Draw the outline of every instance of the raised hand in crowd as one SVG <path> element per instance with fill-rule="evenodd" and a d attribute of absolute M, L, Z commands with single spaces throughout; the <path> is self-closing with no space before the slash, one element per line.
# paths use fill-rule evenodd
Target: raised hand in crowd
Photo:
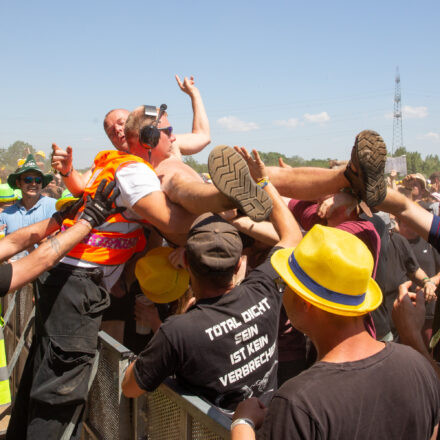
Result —
<path fill-rule="evenodd" d="M 182 91 L 190 96 L 192 96 L 196 90 L 198 90 L 194 84 L 195 84 L 194 77 L 192 76 L 188 77 L 184 77 L 183 83 L 180 78 L 176 73 L 175 77 L 179 87 Z"/>
<path fill-rule="evenodd" d="M 437 285 L 431 279 L 427 279 L 425 283 L 423 288 L 423 292 L 425 301 L 429 302 L 434 301 L 437 299 L 436 293 Z"/>
<path fill-rule="evenodd" d="M 317 213 L 320 218 L 326 219 L 332 216 L 333 213 L 338 209 L 345 206 L 345 213 L 348 217 L 357 206 L 357 202 L 356 198 L 349 194 L 340 192 L 333 195 L 323 200 L 320 204 Z"/>
<path fill-rule="evenodd" d="M 169 254 L 168 258 L 170 263 L 174 268 L 179 269 L 185 268 L 185 263 L 184 259 L 185 249 L 184 247 L 179 247 Z"/>
<path fill-rule="evenodd" d="M 66 150 L 61 149 L 57 144 L 53 143 L 52 147 L 51 166 L 62 175 L 67 175 L 72 169 L 72 147 L 70 146 L 67 147 Z"/>
<path fill-rule="evenodd" d="M 283 161 L 282 157 L 279 157 L 278 161 L 279 163 L 279 167 L 284 168 L 292 168 L 291 166 L 287 164 Z"/>
<path fill-rule="evenodd" d="M 440 379 L 440 368 L 429 353 L 422 336 L 422 330 L 425 320 L 425 299 L 422 290 L 417 293 L 408 291 L 412 284 L 411 280 L 399 285 L 399 297 L 395 300 L 392 312 L 392 319 L 399 334 L 400 342 L 413 348 L 425 357 L 429 361 L 436 372 L 437 375 Z"/>
<path fill-rule="evenodd" d="M 264 163 L 261 159 L 257 151 L 253 148 L 252 153 L 254 157 L 253 159 L 245 147 L 234 146 L 234 148 L 245 160 L 248 166 L 251 175 L 253 179 L 257 182 L 262 179 L 267 178 L 267 173 L 266 168 Z"/>
<path fill-rule="evenodd" d="M 185 155 L 190 155 L 201 151 L 204 147 L 210 143 L 210 129 L 209 122 L 199 89 L 195 85 L 194 76 L 184 77 L 183 83 L 178 75 L 175 76 L 179 88 L 191 98 L 191 100 L 193 111 L 193 121 L 191 133 L 177 134 L 175 135 L 176 139 L 173 150 L 178 158 L 181 154 Z"/>

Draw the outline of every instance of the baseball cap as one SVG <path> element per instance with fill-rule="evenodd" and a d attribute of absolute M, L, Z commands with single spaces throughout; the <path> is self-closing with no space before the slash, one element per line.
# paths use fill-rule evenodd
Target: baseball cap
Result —
<path fill-rule="evenodd" d="M 197 218 L 191 227 L 188 237 L 186 247 L 186 253 L 189 265 L 192 271 L 196 274 L 203 275 L 214 272 L 225 272 L 235 267 L 241 255 L 243 247 L 241 238 L 238 231 L 235 227 L 224 220 L 219 215 L 208 213 Z"/>

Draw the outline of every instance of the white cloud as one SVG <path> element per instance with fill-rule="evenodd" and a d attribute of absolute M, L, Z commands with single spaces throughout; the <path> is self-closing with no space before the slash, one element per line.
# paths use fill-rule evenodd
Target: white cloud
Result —
<path fill-rule="evenodd" d="M 386 119 L 393 119 L 394 115 L 391 111 L 390 113 L 388 113 L 384 115 Z"/>
<path fill-rule="evenodd" d="M 326 122 L 330 120 L 330 117 L 327 112 L 320 112 L 322 113 L 314 114 L 310 114 L 308 113 L 304 114 L 304 118 L 307 122 L 314 123 L 321 123 Z"/>
<path fill-rule="evenodd" d="M 299 125 L 300 121 L 296 118 L 290 118 L 286 120 L 278 120 L 274 121 L 274 125 L 279 126 L 287 127 L 290 128 L 294 128 Z"/>
<path fill-rule="evenodd" d="M 423 136 L 423 138 L 430 139 L 436 141 L 440 140 L 440 134 L 438 133 L 433 132 L 429 132 Z"/>
<path fill-rule="evenodd" d="M 425 106 L 414 107 L 407 105 L 403 107 L 402 112 L 404 118 L 413 119 L 419 119 L 424 118 L 428 116 L 428 108 Z"/>
<path fill-rule="evenodd" d="M 234 116 L 224 116 L 217 121 L 223 128 L 229 131 L 241 132 L 245 132 L 259 129 L 258 125 L 253 122 L 245 122 Z"/>

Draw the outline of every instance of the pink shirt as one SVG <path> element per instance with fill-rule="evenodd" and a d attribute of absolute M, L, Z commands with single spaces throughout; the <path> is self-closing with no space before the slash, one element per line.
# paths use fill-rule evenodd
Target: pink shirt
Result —
<path fill-rule="evenodd" d="M 372 276 L 375 279 L 377 262 L 380 250 L 380 238 L 374 226 L 371 222 L 360 219 L 341 222 L 336 228 L 346 231 L 356 236 L 366 244 L 373 256 L 375 263 Z M 315 224 L 320 224 L 325 225 L 326 223 L 325 219 L 321 219 L 317 214 L 318 204 L 314 202 L 291 199 L 288 206 L 290 210 L 303 229 L 307 231 L 312 228 Z"/>

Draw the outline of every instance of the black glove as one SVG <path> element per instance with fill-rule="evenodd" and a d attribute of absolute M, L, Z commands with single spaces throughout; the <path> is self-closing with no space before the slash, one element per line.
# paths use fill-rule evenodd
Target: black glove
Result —
<path fill-rule="evenodd" d="M 104 179 L 100 183 L 93 199 L 90 195 L 88 195 L 84 210 L 80 216 L 80 219 L 84 219 L 90 223 L 93 229 L 94 228 L 104 223 L 109 216 L 122 212 L 126 209 L 123 207 L 119 207 L 111 208 L 115 200 L 119 195 L 120 193 L 119 189 L 115 189 L 116 182 L 112 181 L 106 186 L 108 180 Z M 110 197 L 110 194 L 114 188 L 114 191 Z"/>
<path fill-rule="evenodd" d="M 73 219 L 76 215 L 79 209 L 83 204 L 83 198 L 81 193 L 78 200 L 72 203 L 67 203 L 62 207 L 60 211 L 56 211 L 52 216 L 53 219 L 57 221 L 58 224 L 61 228 L 61 226 L 63 222 L 66 218 L 71 219 Z"/>

